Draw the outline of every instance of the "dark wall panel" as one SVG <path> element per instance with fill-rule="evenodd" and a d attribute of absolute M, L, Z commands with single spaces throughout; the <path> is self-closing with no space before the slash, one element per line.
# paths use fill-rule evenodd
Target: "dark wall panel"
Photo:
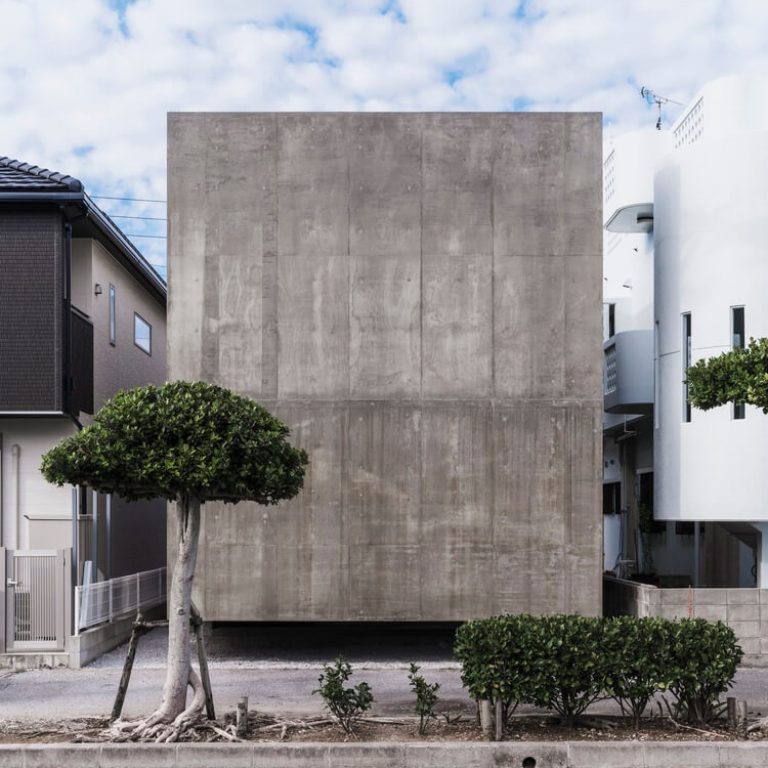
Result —
<path fill-rule="evenodd" d="M 0 212 L 0 411 L 57 411 L 62 409 L 62 362 L 63 232 L 61 215 L 54 211 L 42 212 Z"/>
<path fill-rule="evenodd" d="M 93 327 L 92 323 L 73 310 L 71 316 L 71 325 L 72 341 L 70 409 L 73 414 L 80 412 L 92 414 L 94 410 L 94 350 Z"/>

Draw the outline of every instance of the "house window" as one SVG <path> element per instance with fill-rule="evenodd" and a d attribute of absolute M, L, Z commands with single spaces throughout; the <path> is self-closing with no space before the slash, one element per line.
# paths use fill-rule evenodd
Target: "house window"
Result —
<path fill-rule="evenodd" d="M 137 346 L 148 354 L 151 354 L 151 325 L 144 320 L 138 313 L 134 313 L 134 342 Z"/>
<path fill-rule="evenodd" d="M 684 313 L 682 316 L 682 367 L 683 389 L 683 422 L 691 422 L 691 406 L 689 396 L 689 389 L 687 379 L 687 370 L 691 366 L 692 356 L 692 348 L 691 344 L 692 334 L 692 322 L 691 313 Z"/>
<path fill-rule="evenodd" d="M 611 338 L 615 335 L 615 303 L 603 302 L 603 341 L 607 340 Z"/>
<path fill-rule="evenodd" d="M 666 532 L 666 521 L 656 521 L 654 514 L 654 475 L 653 471 L 643 471 L 637 473 L 637 486 L 636 488 L 639 520 L 642 532 L 647 533 L 662 533 Z"/>
<path fill-rule="evenodd" d="M 619 482 L 603 483 L 603 514 L 608 515 L 614 515 L 620 513 L 621 509 L 621 486 Z"/>
<path fill-rule="evenodd" d="M 109 340 L 110 344 L 114 346 L 116 343 L 116 290 L 114 285 L 110 284 L 109 287 Z"/>
<path fill-rule="evenodd" d="M 744 348 L 745 344 L 745 310 L 743 306 L 741 307 L 731 307 L 731 325 L 732 349 Z M 734 420 L 740 420 L 745 418 L 745 403 L 734 403 L 733 406 L 732 416 Z"/>

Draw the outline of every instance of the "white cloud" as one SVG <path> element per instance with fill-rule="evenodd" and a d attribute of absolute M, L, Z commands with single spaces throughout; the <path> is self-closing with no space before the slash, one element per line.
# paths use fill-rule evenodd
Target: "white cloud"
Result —
<path fill-rule="evenodd" d="M 642 84 L 678 101 L 687 102 L 702 84 L 718 75 L 768 69 L 768 2 L 759 0 L 526 0 L 526 18 L 519 18 L 517 0 L 289 0 L 136 0 L 119 13 L 126 0 L 0 0 L 0 152 L 81 177 L 91 191 L 149 198 L 165 197 L 166 111 L 200 110 L 509 109 L 520 103 L 532 109 L 602 110 L 613 132 L 654 123 L 655 111 L 643 102 L 637 90 Z M 163 216 L 164 210 L 150 204 L 130 206 L 104 201 L 105 210 Z M 163 233 L 162 223 L 117 221 L 128 231 Z M 155 262 L 163 258 L 163 241 L 136 240 Z"/>

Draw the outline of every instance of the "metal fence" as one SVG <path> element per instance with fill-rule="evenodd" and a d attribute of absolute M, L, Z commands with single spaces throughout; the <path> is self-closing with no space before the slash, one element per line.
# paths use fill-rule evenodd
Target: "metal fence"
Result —
<path fill-rule="evenodd" d="M 0 578 L 5 572 L 6 603 L 5 607 L 7 630 L 5 640 L 6 650 L 17 652 L 44 650 L 58 650 L 64 647 L 64 610 L 66 574 L 65 567 L 65 554 L 63 550 L 8 550 L 5 554 L 5 564 L 0 563 Z M 0 611 L 4 606 L 0 602 Z"/>
<path fill-rule="evenodd" d="M 76 635 L 81 630 L 160 604 L 166 600 L 166 567 L 147 571 L 99 582 L 78 586 L 75 591 Z"/>

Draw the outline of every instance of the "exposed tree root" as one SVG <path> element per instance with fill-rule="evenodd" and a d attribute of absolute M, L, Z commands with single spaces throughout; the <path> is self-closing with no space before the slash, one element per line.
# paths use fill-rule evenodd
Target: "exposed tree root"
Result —
<path fill-rule="evenodd" d="M 762 718 L 747 727 L 747 733 L 761 733 L 764 735 L 768 735 L 768 717 Z"/>
<path fill-rule="evenodd" d="M 164 700 L 158 709 L 146 719 L 137 721 L 115 721 L 107 732 L 108 737 L 115 741 L 139 741 L 160 743 L 177 741 L 186 731 L 197 728 L 206 723 L 202 713 L 205 707 L 205 693 L 200 677 L 190 664 L 187 685 L 192 688 L 193 694 L 191 702 L 182 712 L 175 716 L 171 710 L 168 701 Z"/>

